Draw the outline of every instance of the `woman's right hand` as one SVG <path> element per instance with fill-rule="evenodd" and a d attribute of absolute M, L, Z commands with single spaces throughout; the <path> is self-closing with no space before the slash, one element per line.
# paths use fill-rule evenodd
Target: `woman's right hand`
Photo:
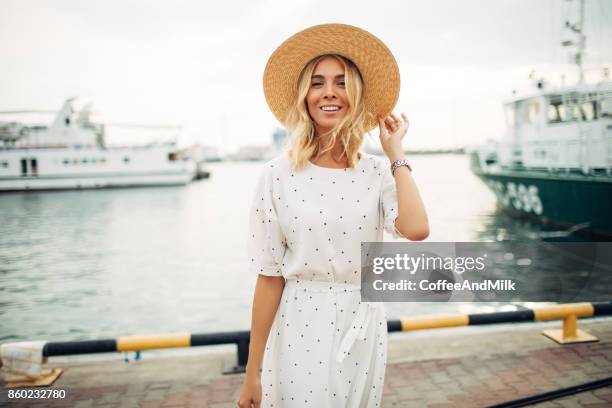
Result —
<path fill-rule="evenodd" d="M 246 375 L 244 380 L 239 399 L 238 403 L 238 407 L 243 408 L 260 408 L 262 392 L 261 382 L 259 376 L 250 376 Z"/>

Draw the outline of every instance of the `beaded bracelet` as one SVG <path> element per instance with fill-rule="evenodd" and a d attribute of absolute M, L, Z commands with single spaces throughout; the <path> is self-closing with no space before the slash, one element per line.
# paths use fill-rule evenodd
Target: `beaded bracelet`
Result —
<path fill-rule="evenodd" d="M 394 175 L 395 170 L 400 167 L 402 166 L 406 166 L 412 173 L 412 169 L 407 159 L 401 159 L 394 161 L 393 164 L 392 163 L 391 168 L 392 175 Z"/>

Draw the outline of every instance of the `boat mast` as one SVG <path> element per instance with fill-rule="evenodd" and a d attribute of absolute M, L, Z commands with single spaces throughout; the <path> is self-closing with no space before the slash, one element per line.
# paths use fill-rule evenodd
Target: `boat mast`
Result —
<path fill-rule="evenodd" d="M 584 79 L 583 64 L 582 66 L 584 52 L 586 45 L 586 37 L 583 32 L 584 24 L 584 0 L 580 0 L 580 4 L 579 21 L 578 25 L 572 24 L 568 21 L 565 22 L 565 27 L 573 32 L 578 35 L 578 42 L 577 44 L 570 40 L 563 41 L 561 46 L 577 46 L 577 52 L 573 55 L 574 63 L 578 64 L 579 74 L 579 84 L 584 84 Z"/>

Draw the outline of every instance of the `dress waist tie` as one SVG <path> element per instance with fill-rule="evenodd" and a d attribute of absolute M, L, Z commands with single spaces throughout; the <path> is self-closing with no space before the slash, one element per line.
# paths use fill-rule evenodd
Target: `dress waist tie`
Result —
<path fill-rule="evenodd" d="M 365 340 L 369 323 L 375 325 L 377 321 L 386 323 L 383 303 L 379 302 L 360 302 L 354 318 L 349 328 L 341 340 L 336 358 L 337 362 L 342 362 L 352 348 L 357 339 Z M 285 288 L 293 288 L 316 292 L 339 293 L 360 291 L 360 286 L 335 282 L 315 281 L 288 279 L 285 283 Z"/>
<path fill-rule="evenodd" d="M 336 359 L 338 362 L 342 362 L 352 348 L 356 340 L 366 340 L 366 338 L 368 323 L 374 324 L 380 321 L 385 322 L 384 307 L 382 303 L 378 302 L 361 302 L 351 325 L 341 341 Z"/>

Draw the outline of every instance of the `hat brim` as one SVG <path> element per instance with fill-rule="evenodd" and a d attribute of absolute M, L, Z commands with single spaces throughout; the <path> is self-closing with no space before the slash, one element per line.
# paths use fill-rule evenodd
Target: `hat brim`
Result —
<path fill-rule="evenodd" d="M 390 114 L 398 101 L 400 86 L 400 76 L 397 62 L 390 51 L 381 40 L 365 30 L 345 24 L 324 24 L 308 28 L 293 35 L 279 46 L 270 57 L 264 71 L 263 84 L 265 98 L 274 116 L 285 126 L 288 113 L 296 99 L 299 76 L 306 64 L 316 57 L 327 54 L 337 54 L 349 59 L 359 68 L 364 84 L 364 103 L 366 111 L 371 114 L 366 121 L 366 130 L 369 131 L 378 125 L 377 118 Z"/>

